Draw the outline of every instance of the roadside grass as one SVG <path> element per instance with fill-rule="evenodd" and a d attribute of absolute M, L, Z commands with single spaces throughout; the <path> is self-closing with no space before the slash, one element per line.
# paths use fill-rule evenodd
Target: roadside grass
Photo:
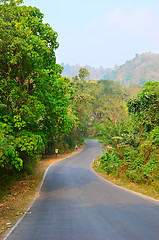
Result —
<path fill-rule="evenodd" d="M 95 166 L 92 163 L 92 167 L 95 172 L 100 176 L 107 180 L 108 181 L 113 183 L 119 186 L 130 190 L 141 194 L 154 199 L 159 200 L 159 192 L 157 191 L 156 190 L 154 186 L 149 185 L 149 186 L 145 184 L 138 184 L 133 182 L 129 182 L 128 179 L 124 178 L 123 179 L 121 178 L 116 177 L 110 174 L 108 176 L 104 171 L 104 170 L 99 167 Z"/>
<path fill-rule="evenodd" d="M 55 155 L 50 155 L 46 156 L 40 160 L 39 161 L 35 169 L 35 173 L 31 175 L 28 175 L 21 177 L 20 181 L 15 182 L 15 180 L 14 179 L 14 184 L 7 190 L 6 191 L 4 196 L 0 198 L 0 239 L 3 239 L 7 233 L 10 229 L 21 216 L 26 212 L 33 200 L 35 200 L 39 193 L 39 191 L 44 174 L 47 168 L 54 163 L 63 159 L 71 156 L 81 151 L 83 147 L 77 149 L 73 152 L 65 154 L 61 154 Z"/>

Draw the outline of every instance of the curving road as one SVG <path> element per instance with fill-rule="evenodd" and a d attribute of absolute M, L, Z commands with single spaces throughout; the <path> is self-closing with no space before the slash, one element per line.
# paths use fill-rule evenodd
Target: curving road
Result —
<path fill-rule="evenodd" d="M 78 154 L 54 164 L 49 168 L 40 192 L 40 196 L 36 200 L 29 211 L 31 214 L 26 214 L 22 220 L 18 225 L 11 233 L 6 240 L 159 240 L 159 201 L 152 200 L 118 187 L 108 182 L 97 176 L 90 168 L 90 164 L 97 156 L 101 155 L 101 147 L 96 140 L 87 140 L 87 146 Z"/>

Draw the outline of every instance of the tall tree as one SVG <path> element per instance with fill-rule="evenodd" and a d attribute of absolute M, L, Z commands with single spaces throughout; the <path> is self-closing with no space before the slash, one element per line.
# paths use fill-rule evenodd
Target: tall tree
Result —
<path fill-rule="evenodd" d="M 84 67 L 82 68 L 80 68 L 79 73 L 78 75 L 81 81 L 89 80 L 90 73 L 89 70 Z"/>
<path fill-rule="evenodd" d="M 61 135 L 68 131 L 71 125 L 67 115 L 68 111 L 68 96 L 69 90 L 67 86 L 68 78 L 61 78 L 62 67 L 56 64 L 55 50 L 58 46 L 57 38 L 57 34 L 49 25 L 43 23 L 43 15 L 40 10 L 34 7 L 27 7 L 20 4 L 24 1 L 18 0 L 0 0 L 0 15 L 1 19 L 0 24 L 0 87 L 0 123 L 2 144 L 0 144 L 0 166 L 7 168 L 14 167 L 20 169 L 36 154 L 40 152 L 50 142 L 54 145 Z M 9 139 L 13 140 L 8 144 Z"/>

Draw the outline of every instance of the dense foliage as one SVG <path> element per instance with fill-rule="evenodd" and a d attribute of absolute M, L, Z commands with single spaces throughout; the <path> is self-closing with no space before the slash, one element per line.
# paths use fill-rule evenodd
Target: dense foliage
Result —
<path fill-rule="evenodd" d="M 130 95 L 128 89 L 122 88 L 118 82 L 109 81 L 105 80 L 95 81 L 84 81 L 77 77 L 71 79 L 72 80 L 70 84 L 74 90 L 74 94 L 72 97 L 72 102 L 71 106 L 74 111 L 74 115 L 75 119 L 78 119 L 77 125 L 78 133 L 76 131 L 76 127 L 72 130 L 77 138 L 79 139 L 84 136 L 95 137 L 103 134 L 99 131 L 102 129 L 106 130 L 105 126 L 107 124 L 113 128 L 113 126 L 119 127 L 121 122 L 125 119 L 127 111 L 126 102 Z M 107 135 L 107 140 L 109 137 Z M 108 133 L 109 136 L 109 130 Z"/>
<path fill-rule="evenodd" d="M 126 178 L 133 182 L 150 184 L 154 186 L 158 191 L 159 173 L 159 82 L 147 82 L 143 91 L 139 93 L 137 97 L 129 100 L 127 104 L 128 108 L 129 116 L 127 123 L 120 124 L 120 133 L 114 130 L 113 132 L 107 124 L 102 132 L 103 136 L 101 138 L 106 147 L 103 151 L 103 155 L 96 163 L 100 169 L 101 168 L 108 174 L 112 174 L 118 177 Z M 108 138 L 107 129 L 111 131 L 110 138 Z"/>
<path fill-rule="evenodd" d="M 71 122 L 67 115 L 68 111 L 67 106 L 69 102 L 68 97 L 69 92 L 68 83 L 68 79 L 61 77 L 62 68 L 56 64 L 55 50 L 58 46 L 57 40 L 57 35 L 48 24 L 43 24 L 43 14 L 36 8 L 18 5 L 23 1 L 17 1 L 9 0 L 7 1 L 0 1 L 1 30 L 0 35 L 0 112 L 0 169 L 8 171 L 15 169 L 28 169 L 33 164 L 37 155 L 45 151 L 48 145 L 55 145 L 60 138 L 71 128 Z"/>
<path fill-rule="evenodd" d="M 98 137 L 104 145 L 103 156 L 95 163 L 108 174 L 112 174 L 119 177 L 123 177 L 135 182 L 151 184 L 157 188 L 159 178 L 159 82 L 148 82 L 143 90 L 136 96 L 137 88 L 127 89 L 121 86 L 119 82 L 115 82 L 110 80 L 89 81 L 90 73 L 85 67 L 79 69 L 79 74 L 74 77 L 70 80 L 61 76 L 62 71 L 62 67 L 56 63 L 55 51 L 58 47 L 57 34 L 49 25 L 43 23 L 43 15 L 39 9 L 22 5 L 22 0 L 0 0 L 0 15 L 1 19 L 0 26 L 0 101 L 0 174 L 7 177 L 20 171 L 31 173 L 33 170 L 38 156 L 46 152 L 52 153 L 56 147 L 61 151 L 67 149 L 74 149 L 75 146 L 83 143 L 84 137 Z"/>

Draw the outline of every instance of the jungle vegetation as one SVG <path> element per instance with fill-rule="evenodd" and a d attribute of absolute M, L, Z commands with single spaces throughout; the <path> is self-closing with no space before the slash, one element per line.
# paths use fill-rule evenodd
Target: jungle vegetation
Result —
<path fill-rule="evenodd" d="M 137 95 L 139 88 L 126 88 L 121 86 L 119 82 L 108 80 L 90 81 L 90 71 L 84 67 L 80 69 L 78 75 L 70 79 L 62 76 L 62 71 L 63 67 L 56 63 L 55 51 L 59 45 L 57 41 L 57 34 L 47 23 L 43 23 L 43 15 L 40 10 L 34 7 L 28 7 L 22 4 L 23 0 L 0 0 L 0 14 L 1 18 L 0 29 L 0 121 L 0 174 L 1 178 L 0 185 L 3 186 L 7 185 L 13 176 L 19 177 L 24 173 L 30 174 L 34 172 L 34 168 L 39 158 L 43 155 L 49 153 L 53 153 L 57 147 L 59 152 L 63 152 L 67 149 L 73 150 L 76 145 L 80 146 L 84 141 L 84 137 L 98 137 L 104 146 L 103 151 L 103 155 L 98 161 L 98 166 L 103 169 L 108 174 L 113 174 L 119 177 L 123 176 L 132 181 L 140 183 L 153 184 L 157 189 L 159 174 L 159 82 L 147 82 Z"/>

